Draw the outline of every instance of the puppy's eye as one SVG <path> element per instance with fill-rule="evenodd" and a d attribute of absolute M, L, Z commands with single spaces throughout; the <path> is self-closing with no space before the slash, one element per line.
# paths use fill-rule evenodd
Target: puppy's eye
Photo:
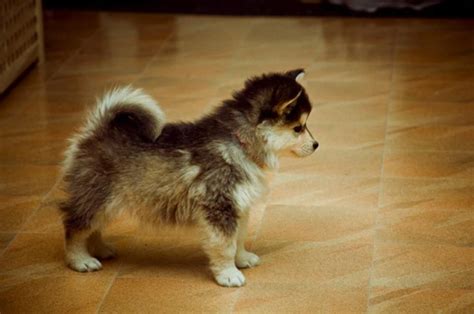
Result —
<path fill-rule="evenodd" d="M 303 129 L 304 128 L 300 125 L 298 126 L 297 126 L 293 128 L 294 132 L 299 133 L 301 133 Z"/>

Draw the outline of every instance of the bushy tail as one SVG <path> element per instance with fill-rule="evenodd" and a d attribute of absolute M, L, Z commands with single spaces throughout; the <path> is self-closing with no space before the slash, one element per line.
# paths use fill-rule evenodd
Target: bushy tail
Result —
<path fill-rule="evenodd" d="M 108 134 L 109 136 L 115 133 L 128 138 L 137 139 L 145 141 L 153 141 L 158 138 L 165 123 L 165 116 L 161 109 L 153 98 L 139 89 L 135 89 L 130 86 L 125 87 L 115 88 L 108 92 L 99 100 L 96 108 L 89 116 L 83 131 L 90 134 Z"/>
<path fill-rule="evenodd" d="M 161 109 L 153 98 L 141 90 L 127 86 L 113 89 L 106 93 L 102 98 L 98 99 L 96 108 L 89 113 L 87 120 L 84 126 L 70 141 L 70 145 L 65 153 L 64 168 L 63 170 L 67 171 L 77 156 L 81 146 L 81 143 L 99 141 L 106 141 L 110 140 L 115 142 L 119 141 L 123 144 L 126 142 L 152 142 L 158 138 L 165 123 L 165 116 Z"/>

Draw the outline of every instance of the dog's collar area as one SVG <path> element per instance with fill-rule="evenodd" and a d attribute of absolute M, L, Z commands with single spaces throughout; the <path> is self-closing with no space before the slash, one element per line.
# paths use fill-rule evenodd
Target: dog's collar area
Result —
<path fill-rule="evenodd" d="M 233 134 L 242 147 L 247 148 L 248 146 L 248 142 L 243 139 L 238 131 L 234 132 Z"/>
<path fill-rule="evenodd" d="M 257 164 L 261 169 L 263 169 L 267 168 L 266 163 L 261 160 L 254 155 L 251 150 L 250 143 L 242 138 L 241 134 L 237 131 L 233 133 L 233 134 L 236 139 L 239 143 L 243 150 L 251 160 Z"/>

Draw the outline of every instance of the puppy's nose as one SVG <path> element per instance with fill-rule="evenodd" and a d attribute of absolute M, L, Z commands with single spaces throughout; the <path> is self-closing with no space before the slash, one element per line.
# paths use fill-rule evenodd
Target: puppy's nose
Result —
<path fill-rule="evenodd" d="M 319 143 L 315 141 L 313 144 L 313 150 L 316 150 L 318 148 L 319 144 Z"/>

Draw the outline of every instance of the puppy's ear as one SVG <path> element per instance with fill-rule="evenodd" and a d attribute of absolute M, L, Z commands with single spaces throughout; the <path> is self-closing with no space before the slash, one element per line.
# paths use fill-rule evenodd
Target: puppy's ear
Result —
<path fill-rule="evenodd" d="M 302 89 L 301 89 L 296 96 L 288 100 L 284 101 L 278 105 L 277 104 L 276 111 L 280 116 L 281 116 L 291 111 L 292 108 L 296 105 L 298 97 L 301 95 L 302 91 Z"/>
<path fill-rule="evenodd" d="M 298 82 L 301 82 L 304 77 L 305 73 L 304 69 L 294 69 L 296 70 L 292 70 L 285 73 L 288 76 L 292 78 Z"/>

